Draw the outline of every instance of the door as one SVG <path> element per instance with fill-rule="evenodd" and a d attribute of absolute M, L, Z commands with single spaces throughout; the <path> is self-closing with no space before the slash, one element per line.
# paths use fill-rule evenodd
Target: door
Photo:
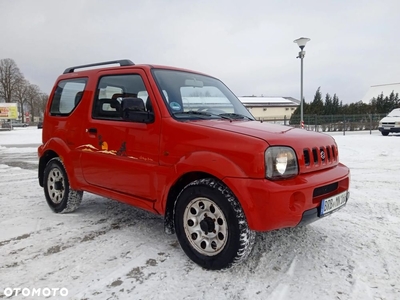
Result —
<path fill-rule="evenodd" d="M 112 75 L 99 76 L 97 88 L 94 99 L 92 112 L 86 127 L 85 141 L 81 148 L 81 164 L 84 178 L 89 184 L 148 200 L 156 200 L 156 177 L 159 160 L 158 156 L 161 125 L 161 119 L 155 105 L 149 102 L 155 100 L 147 95 L 153 95 L 147 78 L 141 69 L 128 74 L 124 73 Z M 143 110 L 154 110 L 155 121 L 150 124 L 123 121 L 120 106 L 122 99 L 127 97 L 133 97 L 143 99 Z"/>

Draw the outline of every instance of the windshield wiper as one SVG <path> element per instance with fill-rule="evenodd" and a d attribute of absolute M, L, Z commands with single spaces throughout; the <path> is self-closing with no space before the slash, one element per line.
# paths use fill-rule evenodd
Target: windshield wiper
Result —
<path fill-rule="evenodd" d="M 223 119 L 227 119 L 231 121 L 233 119 L 228 116 L 224 116 L 227 114 L 216 114 L 204 111 L 197 111 L 189 110 L 191 111 L 182 112 L 178 112 L 174 113 L 174 115 L 178 115 L 185 114 L 190 115 L 207 116 L 213 116 L 218 117 Z"/>
<path fill-rule="evenodd" d="M 242 114 L 234 113 L 224 113 L 222 114 L 218 115 L 222 117 L 224 117 L 222 116 L 231 117 L 235 119 L 242 119 L 255 120 L 253 119 L 252 118 Z"/>

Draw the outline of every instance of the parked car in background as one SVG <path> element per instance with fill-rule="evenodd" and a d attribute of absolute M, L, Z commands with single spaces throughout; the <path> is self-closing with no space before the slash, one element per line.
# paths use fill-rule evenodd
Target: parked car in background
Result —
<path fill-rule="evenodd" d="M 29 126 L 29 124 L 25 122 L 21 122 L 20 120 L 13 120 L 10 122 L 11 121 L 5 122 L 2 124 L 2 128 L 21 127 L 25 127 Z"/>
<path fill-rule="evenodd" d="M 42 129 L 43 127 L 43 122 L 38 122 L 37 127 L 38 129 Z"/>
<path fill-rule="evenodd" d="M 379 121 L 379 125 L 378 128 L 382 135 L 386 136 L 390 133 L 400 133 L 400 108 L 396 108 L 391 111 L 388 115 Z"/>
<path fill-rule="evenodd" d="M 0 123 L 0 127 L 3 129 L 7 129 L 11 130 L 12 128 L 19 127 L 28 127 L 30 123 L 22 122 L 19 120 L 14 120 L 8 121 L 4 120 L 4 121 Z"/>
<path fill-rule="evenodd" d="M 1 124 L 1 128 L 6 129 L 11 129 L 11 126 L 10 122 L 4 122 Z"/>

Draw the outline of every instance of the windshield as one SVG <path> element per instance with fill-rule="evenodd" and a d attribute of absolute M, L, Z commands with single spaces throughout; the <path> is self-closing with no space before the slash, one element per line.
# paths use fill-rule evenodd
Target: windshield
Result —
<path fill-rule="evenodd" d="M 388 117 L 400 117 L 400 109 L 396 109 L 392 111 L 388 114 Z"/>
<path fill-rule="evenodd" d="M 159 69 L 154 69 L 153 73 L 161 93 L 168 108 L 172 116 L 178 119 L 208 119 L 213 118 L 234 120 L 235 119 L 254 120 L 253 116 L 249 112 L 232 92 L 220 81 L 215 78 L 188 72 Z"/>

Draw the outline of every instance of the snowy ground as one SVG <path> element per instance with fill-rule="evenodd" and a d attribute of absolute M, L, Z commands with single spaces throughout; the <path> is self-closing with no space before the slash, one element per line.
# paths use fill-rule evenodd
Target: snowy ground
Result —
<path fill-rule="evenodd" d="M 162 218 L 147 213 L 126 205 L 90 194 L 85 194 L 81 208 L 71 214 L 60 215 L 52 213 L 45 201 L 43 191 L 37 180 L 37 160 L 36 149 L 41 140 L 41 131 L 33 127 L 28 127 L 0 133 L 0 298 L 8 299 L 5 292 L 7 288 L 68 288 L 68 299 L 303 299 L 400 299 L 400 135 L 384 137 L 378 132 L 339 133 L 333 134 L 339 146 L 340 160 L 351 168 L 352 176 L 350 201 L 346 207 L 329 217 L 305 227 L 259 234 L 255 249 L 246 263 L 224 272 L 205 271 L 190 261 L 180 248 L 175 236 L 164 235 Z M 23 299 L 20 293 L 11 299 Z"/>

